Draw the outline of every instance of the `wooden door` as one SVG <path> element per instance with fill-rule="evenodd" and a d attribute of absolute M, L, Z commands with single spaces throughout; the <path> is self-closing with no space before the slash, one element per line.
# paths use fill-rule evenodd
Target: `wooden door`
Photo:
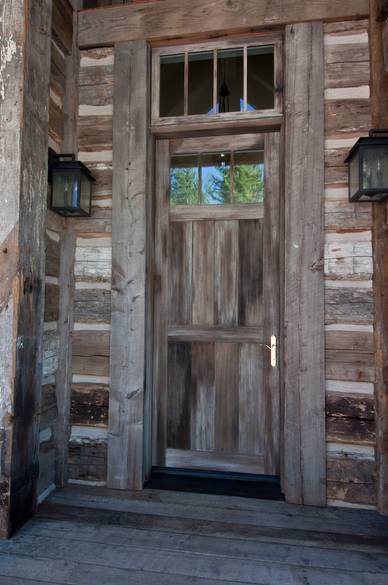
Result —
<path fill-rule="evenodd" d="M 276 341 L 279 354 L 279 316 L 280 294 L 279 249 L 279 134 L 273 133 L 157 141 L 156 161 L 155 311 L 153 464 L 159 466 L 274 475 L 279 475 L 279 356 L 270 351 L 271 339 Z"/>

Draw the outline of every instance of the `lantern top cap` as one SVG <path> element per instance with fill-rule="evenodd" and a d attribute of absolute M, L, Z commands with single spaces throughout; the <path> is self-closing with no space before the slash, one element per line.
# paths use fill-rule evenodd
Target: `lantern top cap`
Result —
<path fill-rule="evenodd" d="M 90 180 L 94 181 L 96 180 L 93 176 L 91 172 L 81 161 L 73 160 L 66 160 L 56 159 L 51 165 L 51 170 L 55 169 L 56 170 L 79 170 L 83 171 L 87 175 Z"/>
<path fill-rule="evenodd" d="M 363 137 L 359 138 L 350 151 L 344 162 L 348 163 L 353 156 L 356 151 L 362 146 L 373 146 L 371 147 L 380 146 L 388 146 L 388 133 L 387 136 L 375 135 L 370 135 L 367 137 Z"/>

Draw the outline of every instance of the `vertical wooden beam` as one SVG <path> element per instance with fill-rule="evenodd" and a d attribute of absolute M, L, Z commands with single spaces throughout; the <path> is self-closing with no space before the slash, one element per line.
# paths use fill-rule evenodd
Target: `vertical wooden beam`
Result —
<path fill-rule="evenodd" d="M 325 426 L 324 328 L 323 243 L 324 163 L 324 74 L 323 27 L 321 23 L 286 26 L 285 45 L 286 70 L 285 75 L 286 101 L 285 154 L 285 274 L 284 421 L 284 485 L 287 501 L 315 505 L 326 505 L 325 480 L 326 459 Z"/>
<path fill-rule="evenodd" d="M 73 219 L 67 218 L 61 235 L 60 274 L 59 280 L 60 288 L 58 329 L 59 333 L 59 343 L 58 366 L 56 377 L 56 393 L 58 412 L 55 441 L 56 445 L 56 469 L 55 474 L 57 487 L 63 487 L 67 479 L 68 446 L 70 437 L 70 418 L 72 371 L 72 338 L 73 322 L 74 282 L 74 269 L 76 242 Z M 78 98 L 78 80 L 80 56 L 77 44 L 77 31 L 78 15 L 76 8 L 82 4 L 79 0 L 73 0 L 73 28 L 71 53 L 66 56 L 66 87 L 63 106 L 64 112 L 64 138 L 62 146 L 62 153 L 73 153 L 77 155 L 78 150 L 77 139 Z"/>
<path fill-rule="evenodd" d="M 33 514 L 36 506 L 39 438 L 39 409 L 42 378 L 42 356 L 45 224 L 47 188 L 47 158 L 50 55 L 51 5 L 49 0 L 14 0 L 3 2 L 0 11 L 0 182 L 1 186 L 0 197 L 1 214 L 0 223 L 0 354 L 0 536 L 7 537 Z"/>
<path fill-rule="evenodd" d="M 112 311 L 111 334 L 111 381 L 109 407 L 108 468 L 108 487 L 119 489 L 141 489 L 143 485 L 143 439 L 145 340 L 146 248 L 146 207 L 149 106 L 149 50 L 145 40 L 115 45 L 115 49 L 113 145 L 112 258 Z"/>
<path fill-rule="evenodd" d="M 375 390 L 376 412 L 376 451 L 377 473 L 377 502 L 379 511 L 384 514 L 388 514 L 388 375 L 386 365 L 388 361 L 388 223 L 387 202 L 373 204 L 373 218 L 374 295 L 375 315 L 374 321 L 375 343 Z M 370 46 L 371 68 L 371 91 L 372 123 L 374 128 L 388 128 L 388 74 L 385 70 L 384 57 L 384 39 L 383 35 L 384 23 L 379 19 L 381 8 L 379 0 L 371 0 L 370 11 Z"/>

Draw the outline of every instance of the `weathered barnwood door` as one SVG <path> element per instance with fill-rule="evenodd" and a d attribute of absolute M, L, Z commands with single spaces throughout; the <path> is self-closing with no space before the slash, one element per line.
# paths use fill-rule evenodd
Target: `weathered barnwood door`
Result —
<path fill-rule="evenodd" d="M 279 172 L 279 133 L 176 140 L 161 140 L 157 142 L 156 163 L 155 315 L 155 388 L 153 464 L 161 466 L 279 475 L 279 358 L 271 367 L 270 339 L 274 335 L 279 343 L 280 272 L 279 267 L 279 211 L 280 207 Z M 264 172 L 264 184 L 261 196 L 253 203 L 237 197 L 237 182 L 252 160 L 260 160 Z M 214 176 L 208 183 L 213 163 L 198 162 L 198 173 L 195 161 L 214 160 L 218 156 L 228 159 L 228 168 L 234 168 L 226 187 L 228 194 L 220 204 L 209 204 Z M 195 189 L 190 202 L 172 201 L 174 165 L 186 170 L 180 178 L 189 190 L 193 180 L 199 193 L 197 200 Z M 223 162 L 221 171 L 215 171 L 216 183 L 225 175 Z M 244 160 L 245 169 L 238 168 L 237 160 Z M 178 193 L 184 200 L 188 193 Z"/>

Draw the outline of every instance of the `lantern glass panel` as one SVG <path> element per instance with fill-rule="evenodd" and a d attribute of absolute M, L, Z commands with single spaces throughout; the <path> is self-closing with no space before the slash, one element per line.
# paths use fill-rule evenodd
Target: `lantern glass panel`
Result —
<path fill-rule="evenodd" d="M 350 196 L 352 197 L 357 194 L 360 188 L 359 164 L 359 150 L 354 155 L 350 162 L 349 168 L 350 170 L 349 181 L 350 179 Z"/>
<path fill-rule="evenodd" d="M 388 146 L 375 146 L 363 149 L 362 158 L 362 189 L 382 189 L 387 190 L 388 186 Z"/>
<path fill-rule="evenodd" d="M 79 172 L 66 170 L 62 171 L 56 169 L 53 173 L 52 198 L 52 207 L 60 209 L 77 209 L 79 205 L 80 189 L 80 179 Z"/>
<path fill-rule="evenodd" d="M 91 198 L 91 180 L 86 174 L 82 173 L 81 178 L 81 188 L 80 207 L 82 211 L 89 215 L 90 214 Z"/>

